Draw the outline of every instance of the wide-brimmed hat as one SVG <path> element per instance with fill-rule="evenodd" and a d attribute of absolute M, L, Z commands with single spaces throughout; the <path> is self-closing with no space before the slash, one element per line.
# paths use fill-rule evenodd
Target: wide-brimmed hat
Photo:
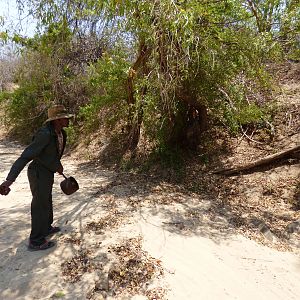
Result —
<path fill-rule="evenodd" d="M 67 119 L 75 117 L 74 116 L 74 115 L 67 112 L 66 107 L 65 109 L 64 105 L 54 105 L 48 109 L 48 118 L 45 122 L 45 123 L 51 121 L 59 119 L 67 118 Z"/>

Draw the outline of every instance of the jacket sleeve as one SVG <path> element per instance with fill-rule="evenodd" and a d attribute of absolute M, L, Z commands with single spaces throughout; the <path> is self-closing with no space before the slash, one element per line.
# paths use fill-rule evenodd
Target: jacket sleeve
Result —
<path fill-rule="evenodd" d="M 47 146 L 50 140 L 50 133 L 46 130 L 42 130 L 38 131 L 31 144 L 27 147 L 25 149 L 22 153 L 20 157 L 16 160 L 12 166 L 10 171 L 6 179 L 10 181 L 15 181 L 15 180 L 26 165 L 27 163 L 39 155 L 43 149 Z"/>

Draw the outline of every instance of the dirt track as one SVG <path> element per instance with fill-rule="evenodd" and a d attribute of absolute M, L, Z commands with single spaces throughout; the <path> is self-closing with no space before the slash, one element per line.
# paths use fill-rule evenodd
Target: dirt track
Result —
<path fill-rule="evenodd" d="M 63 233 L 52 237 L 57 243 L 56 249 L 37 252 L 28 252 L 26 247 L 30 226 L 30 196 L 25 169 L 15 182 L 9 196 L 0 198 L 0 299 L 49 299 L 53 298 L 72 299 L 124 299 L 147 299 L 145 291 L 150 290 L 159 300 L 159 295 L 165 294 L 165 299 L 291 299 L 299 299 L 300 291 L 300 258 L 298 253 L 281 252 L 265 247 L 238 235 L 225 218 L 208 218 L 206 213 L 211 204 L 209 200 L 204 200 L 193 194 L 185 194 L 168 184 L 145 178 L 145 186 L 135 185 L 131 177 L 120 178 L 117 174 L 101 169 L 92 168 L 88 165 L 73 161 L 70 157 L 65 157 L 64 162 L 66 175 L 73 175 L 78 179 L 81 189 L 72 196 L 64 196 L 59 189 L 60 176 L 56 175 L 53 195 L 54 203 L 55 224 L 62 227 Z M 127 289 L 121 293 L 116 284 L 110 282 L 109 277 L 114 269 L 120 273 L 121 265 L 112 249 L 126 240 L 140 236 L 142 248 L 135 247 L 135 262 L 141 261 L 146 265 L 145 257 L 157 267 L 161 267 L 161 276 L 149 285 L 145 284 L 131 297 Z M 21 151 L 16 145 L 2 141 L 0 142 L 1 172 L 0 180 L 4 180 L 11 165 Z M 79 273 L 71 270 L 78 278 L 72 282 L 63 271 L 62 263 L 68 262 L 83 252 L 86 256 L 84 261 L 85 267 Z M 195 212 L 202 217 L 196 219 L 186 216 Z M 143 274 L 138 274 L 137 278 L 141 278 Z M 81 265 L 77 264 L 78 272 Z M 124 255 L 123 262 L 127 259 Z"/>

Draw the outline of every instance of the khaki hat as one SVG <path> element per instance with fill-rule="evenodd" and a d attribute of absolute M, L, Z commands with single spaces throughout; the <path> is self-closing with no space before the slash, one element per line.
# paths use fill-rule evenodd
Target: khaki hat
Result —
<path fill-rule="evenodd" d="M 51 121 L 59 119 L 63 119 L 65 118 L 70 119 L 68 118 L 73 118 L 74 116 L 73 114 L 69 114 L 66 110 L 66 108 L 62 105 L 54 105 L 48 109 L 48 118 L 45 122 L 45 123 Z"/>

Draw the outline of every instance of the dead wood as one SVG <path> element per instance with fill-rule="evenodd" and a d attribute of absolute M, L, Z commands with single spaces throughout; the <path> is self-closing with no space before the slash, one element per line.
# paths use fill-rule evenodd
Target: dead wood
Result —
<path fill-rule="evenodd" d="M 270 164 L 275 162 L 279 160 L 290 158 L 299 158 L 300 150 L 300 145 L 299 145 L 292 148 L 267 156 L 261 159 L 255 161 L 243 166 L 240 166 L 222 169 L 214 172 L 215 174 L 232 175 L 241 172 L 250 170 L 260 166 L 270 165 Z"/>

